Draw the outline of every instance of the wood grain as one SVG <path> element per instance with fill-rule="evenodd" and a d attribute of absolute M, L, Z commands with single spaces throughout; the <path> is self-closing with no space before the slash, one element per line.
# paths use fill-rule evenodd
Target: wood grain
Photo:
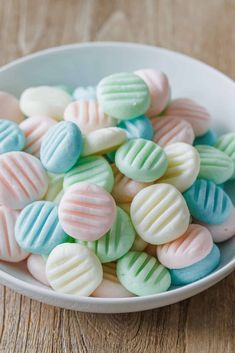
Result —
<path fill-rule="evenodd" d="M 235 0 L 120 0 L 83 0 L 0 0 L 0 66 L 16 58 L 47 47 L 82 41 L 111 40 L 142 42 L 165 47 L 185 53 L 200 59 L 218 68 L 235 79 L 235 63 L 234 59 L 235 37 L 234 23 L 235 13 Z M 49 353 L 98 352 L 107 353 L 130 352 L 141 353 L 146 352 L 199 353 L 233 353 L 235 345 L 235 304 L 234 300 L 235 274 L 233 274 L 214 287 L 186 301 L 160 309 L 140 313 L 116 315 L 100 315 L 79 313 L 44 305 L 19 295 L 4 287 L 0 287 L 0 353 Z"/>

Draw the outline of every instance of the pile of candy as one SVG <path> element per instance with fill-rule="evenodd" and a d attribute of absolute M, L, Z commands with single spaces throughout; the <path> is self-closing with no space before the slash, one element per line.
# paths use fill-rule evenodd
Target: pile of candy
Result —
<path fill-rule="evenodd" d="M 224 241 L 235 235 L 235 208 L 223 188 L 224 182 L 235 178 L 235 133 L 228 133 L 218 138 L 214 130 L 210 128 L 211 119 L 207 110 L 191 99 L 181 98 L 172 101 L 169 83 L 166 75 L 156 70 L 144 69 L 131 73 L 117 73 L 102 79 L 96 87 L 78 87 L 73 93 L 67 86 L 42 86 L 25 89 L 19 100 L 4 91 L 0 93 L 0 260 L 16 263 L 27 258 L 28 271 L 39 281 L 59 292 L 80 296 L 115 297 L 142 296 L 167 291 L 171 285 L 179 286 L 191 283 L 210 274 L 220 263 L 220 250 L 215 243 Z"/>

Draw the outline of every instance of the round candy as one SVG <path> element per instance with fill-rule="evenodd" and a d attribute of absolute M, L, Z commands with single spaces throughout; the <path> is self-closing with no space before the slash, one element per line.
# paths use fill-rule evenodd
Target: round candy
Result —
<path fill-rule="evenodd" d="M 63 188 L 64 174 L 56 174 L 48 173 L 48 181 L 49 181 L 47 193 L 45 194 L 44 199 L 48 201 L 58 202 L 60 199 L 60 195 Z"/>
<path fill-rule="evenodd" d="M 151 141 L 142 139 L 134 139 L 127 142 L 118 149 L 115 156 L 115 160 L 117 168 L 126 176 L 136 181 L 145 182 L 152 182 L 160 178 L 166 171 L 168 164 L 165 152 L 158 145 Z"/>
<path fill-rule="evenodd" d="M 116 264 L 112 262 L 103 265 L 103 279 L 101 283 L 98 287 L 92 294 L 93 297 L 110 298 L 122 298 L 131 297 L 134 295 L 133 294 L 123 287 L 117 277 L 116 272 Z"/>
<path fill-rule="evenodd" d="M 27 268 L 30 273 L 35 279 L 49 287 L 49 283 L 46 276 L 46 260 L 40 255 L 32 254 L 28 257 L 27 262 Z"/>
<path fill-rule="evenodd" d="M 96 94 L 96 87 L 94 86 L 89 86 L 87 87 L 78 87 L 74 90 L 73 94 L 73 98 L 76 100 L 95 100 L 97 99 Z"/>
<path fill-rule="evenodd" d="M 49 86 L 39 86 L 35 87 L 29 88 L 22 92 L 20 99 L 20 107 L 22 111 L 26 116 L 41 115 L 45 115 L 56 119 L 57 120 L 61 120 L 63 117 L 64 111 L 67 106 L 71 101 L 71 96 L 63 90 L 61 88 Z"/>
<path fill-rule="evenodd" d="M 54 290 L 62 293 L 75 295 L 78 296 L 88 296 L 102 283 L 103 272 L 101 264 L 96 255 L 89 249 L 79 244 L 73 244 L 65 243 L 57 246 L 50 254 L 47 260 L 46 267 L 46 276 L 51 286 Z"/>
<path fill-rule="evenodd" d="M 24 250 L 37 254 L 42 254 L 46 255 L 50 253 L 54 247 L 61 243 L 68 241 L 69 237 L 63 230 L 59 223 L 58 216 L 58 209 L 56 204 L 52 202 L 46 201 L 38 201 L 32 203 L 24 208 L 17 220 L 15 228 L 15 233 L 16 239 L 18 243 Z"/>
<path fill-rule="evenodd" d="M 21 111 L 20 112 L 19 102 L 17 98 L 10 94 L 6 92 L 2 91 L 0 91 L 0 118 L 10 120 L 19 123 L 23 121 L 24 117 Z"/>
<path fill-rule="evenodd" d="M 0 203 L 14 209 L 21 209 L 31 202 L 43 198 L 47 190 L 48 184 L 48 180 L 47 175 L 40 161 L 35 157 L 23 152 L 8 152 L 0 157 Z"/>
<path fill-rule="evenodd" d="M 102 188 L 94 184 L 84 182 L 74 185 L 66 191 L 61 200 L 59 207 L 59 219 L 62 226 L 65 231 L 66 232 L 73 237 L 80 240 L 93 241 L 100 238 L 109 231 L 115 220 L 116 214 L 116 205 L 111 195 Z"/>
<path fill-rule="evenodd" d="M 228 195 L 221 188 L 211 181 L 202 179 L 198 179 L 183 195 L 185 199 L 191 214 L 196 219 L 209 224 L 220 224 L 224 222 L 231 214 L 233 206 L 231 201 Z"/>
<path fill-rule="evenodd" d="M 231 178 L 233 174 L 234 170 L 234 165 L 232 159 L 224 153 L 218 149 L 211 146 L 203 145 L 199 145 L 195 147 L 199 153 L 200 157 L 200 165 L 199 178 L 207 179 L 212 181 L 217 184 L 220 184 L 225 182 Z"/>
<path fill-rule="evenodd" d="M 207 145 L 214 146 L 217 140 L 217 135 L 215 131 L 216 130 L 210 129 L 203 135 L 196 137 L 193 144 L 196 146 L 197 145 Z"/>
<path fill-rule="evenodd" d="M 199 155 L 196 149 L 190 145 L 183 143 L 178 142 L 170 145 L 166 146 L 164 150 L 166 154 L 168 162 L 168 167 L 166 172 L 157 182 L 163 183 L 167 183 L 171 184 L 177 188 L 181 192 L 183 192 L 189 188 L 193 184 L 197 177 L 199 172 L 200 166 L 200 160 Z"/>
<path fill-rule="evenodd" d="M 157 246 L 157 256 L 159 260 L 162 264 L 168 268 L 172 269 L 176 269 L 186 267 L 191 265 L 201 260 L 207 256 L 211 251 L 213 246 L 213 242 L 212 237 L 209 231 L 204 227 L 200 225 L 194 224 L 190 224 L 186 232 L 179 238 L 169 243 Z"/>
<path fill-rule="evenodd" d="M 135 74 L 142 78 L 148 86 L 151 98 L 151 104 L 146 114 L 147 116 L 152 117 L 153 117 L 160 114 L 165 108 L 166 107 L 170 97 L 170 89 L 168 79 L 166 75 L 162 72 L 157 70 L 151 69 L 140 69 L 142 70 L 135 71 Z"/>
<path fill-rule="evenodd" d="M 151 244 L 162 244 L 178 238 L 187 230 L 190 217 L 188 208 L 180 192 L 173 186 L 169 184 L 155 184 L 145 188 L 138 193 L 133 200 L 131 206 L 131 218 L 134 226 L 138 234 L 147 242 Z"/>
<path fill-rule="evenodd" d="M 19 215 L 19 212 L 8 208 L 0 204 L 0 260 L 11 262 L 19 262 L 23 260 L 28 256 L 28 252 L 24 251 L 17 243 L 15 237 L 15 224 L 17 219 Z"/>
<path fill-rule="evenodd" d="M 15 122 L 8 120 L 0 119 L 0 154 L 3 154 L 12 151 L 19 151 L 23 149 L 25 144 L 25 137 L 23 132 Z"/>
<path fill-rule="evenodd" d="M 82 148 L 83 141 L 82 140 L 82 136 L 80 130 L 74 123 L 70 122 L 60 122 L 51 128 L 43 138 L 41 145 L 40 154 L 41 161 L 44 167 L 50 172 L 59 174 L 64 173 L 71 169 L 78 159 L 80 155 Z"/>
<path fill-rule="evenodd" d="M 79 100 L 69 104 L 65 110 L 64 115 L 64 120 L 73 122 L 80 128 L 82 133 L 85 135 L 91 132 L 99 129 L 118 125 L 117 124 L 117 120 L 103 113 L 97 101 L 93 100 Z"/>
<path fill-rule="evenodd" d="M 124 130 L 121 129 L 116 127 L 108 127 L 110 128 L 100 129 L 92 132 L 86 135 L 84 139 L 84 146 L 82 152 L 82 156 L 86 156 L 94 154 L 104 154 L 108 152 L 116 149 L 127 140 L 127 136 Z"/>
<path fill-rule="evenodd" d="M 189 266 L 179 269 L 174 269 L 170 270 L 171 277 L 173 285 L 178 286 L 189 284 L 194 282 L 208 275 L 219 265 L 220 259 L 220 252 L 219 248 L 215 245 L 213 245 L 213 247 L 211 251 L 205 258 L 198 262 L 193 264 L 194 265 Z"/>
<path fill-rule="evenodd" d="M 24 151 L 28 153 L 32 154 L 37 157 L 40 157 L 40 153 L 41 143 L 44 136 L 48 131 L 50 128 L 56 124 L 56 122 L 54 119 L 44 116 L 32 116 L 23 121 L 20 125 L 20 127 L 23 131 L 26 138 L 26 144 L 24 148 Z"/>
<path fill-rule="evenodd" d="M 65 174 L 63 187 L 65 191 L 66 190 L 75 184 L 83 182 L 87 182 L 95 184 L 103 188 L 109 192 L 111 192 L 114 183 L 114 179 L 113 172 L 111 167 L 104 157 L 100 156 L 89 156 L 87 157 L 81 157 L 77 162 L 74 167 Z"/>
<path fill-rule="evenodd" d="M 116 73 L 105 78 L 101 80 L 97 88 L 97 95 L 99 103 L 102 109 L 105 113 L 109 114 L 114 117 L 121 120 L 127 120 L 139 116 L 145 113 L 148 109 L 150 105 L 150 96 L 148 88 L 144 81 L 139 77 L 132 73 Z"/>
<path fill-rule="evenodd" d="M 124 287 L 129 291 L 139 296 L 149 295 L 158 293 L 166 291 L 170 286 L 171 282 L 171 278 L 168 270 L 162 265 L 158 262 L 156 258 L 150 256 L 144 252 L 139 252 L 131 251 L 121 258 L 117 263 L 117 274 L 118 278 Z"/>
<path fill-rule="evenodd" d="M 207 110 L 192 99 L 183 98 L 179 98 L 172 101 L 172 102 L 169 106 L 164 113 L 164 115 L 174 117 L 178 117 L 183 119 L 187 121 L 192 125 L 194 132 L 196 136 L 200 136 L 204 134 L 209 130 L 211 119 L 210 115 Z"/>
<path fill-rule="evenodd" d="M 234 166 L 234 172 L 232 178 L 235 179 L 235 133 L 231 132 L 223 135 L 219 137 L 215 145 L 215 147 L 223 152 L 233 160 Z"/>
<path fill-rule="evenodd" d="M 172 117 L 164 116 L 162 117 L 156 117 L 151 120 L 153 127 L 154 131 L 154 135 L 153 140 L 162 147 L 164 147 L 170 144 L 180 142 L 184 142 L 188 144 L 192 144 L 195 137 L 193 129 L 190 123 L 187 122 L 187 121 L 177 117 Z"/>
<path fill-rule="evenodd" d="M 136 233 L 135 239 L 133 245 L 131 249 L 133 251 L 142 251 L 146 248 L 148 244 L 137 234 Z"/>
<path fill-rule="evenodd" d="M 146 116 L 143 115 L 136 118 L 129 120 L 125 120 L 121 121 L 118 125 L 118 127 L 123 129 L 126 133 L 128 139 L 141 138 L 149 140 L 152 140 L 154 132 L 153 127 L 150 121 Z"/>

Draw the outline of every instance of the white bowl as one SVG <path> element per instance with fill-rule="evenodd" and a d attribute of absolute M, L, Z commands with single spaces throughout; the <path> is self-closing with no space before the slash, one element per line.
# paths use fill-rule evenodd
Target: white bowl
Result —
<path fill-rule="evenodd" d="M 162 70 L 168 75 L 171 84 L 173 97 L 187 97 L 195 99 L 207 108 L 212 114 L 217 131 L 221 132 L 235 130 L 235 83 L 223 74 L 203 63 L 181 54 L 164 49 L 137 44 L 121 43 L 86 43 L 88 44 L 70 45 L 46 50 L 15 61 L 0 69 L 0 90 L 5 90 L 14 94 L 18 95 L 27 87 L 43 84 L 53 85 L 58 84 L 65 84 L 72 87 L 94 85 L 103 77 L 114 72 L 125 71 L 133 71 L 140 68 L 154 68 Z M 219 281 L 231 272 L 235 267 L 235 237 L 220 245 L 222 257 L 220 267 L 207 277 L 192 284 L 163 293 L 149 296 L 118 299 L 86 298 L 79 298 L 74 296 L 59 294 L 44 286 L 32 278 L 27 271 L 24 263 L 16 264 L 0 263 L 0 281 L 5 285 L 25 295 L 42 302 L 69 309 L 91 312 L 104 313 L 116 313 L 146 310 L 171 304 L 192 296 L 204 290 Z"/>

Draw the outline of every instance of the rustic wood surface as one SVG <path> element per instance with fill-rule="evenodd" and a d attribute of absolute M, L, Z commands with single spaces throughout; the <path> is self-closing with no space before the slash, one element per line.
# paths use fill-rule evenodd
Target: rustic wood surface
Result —
<path fill-rule="evenodd" d="M 125 0 L 120 1 L 108 0 L 39 0 L 0 0 L 0 66 L 16 58 L 47 47 L 83 41 L 111 40 L 141 42 L 165 47 L 185 53 L 200 59 L 218 68 L 235 79 L 235 62 L 234 58 L 235 40 L 235 0 Z M 234 300 L 235 282 L 235 272 L 227 278 L 212 288 L 184 302 L 160 309 L 140 313 L 117 315 L 99 315 L 74 312 L 41 304 L 20 295 L 4 287 L 0 287 L 0 353 L 19 353 L 100 352 L 105 353 L 130 352 L 141 353 L 146 352 L 199 353 L 233 353 L 235 348 L 235 304 Z"/>

